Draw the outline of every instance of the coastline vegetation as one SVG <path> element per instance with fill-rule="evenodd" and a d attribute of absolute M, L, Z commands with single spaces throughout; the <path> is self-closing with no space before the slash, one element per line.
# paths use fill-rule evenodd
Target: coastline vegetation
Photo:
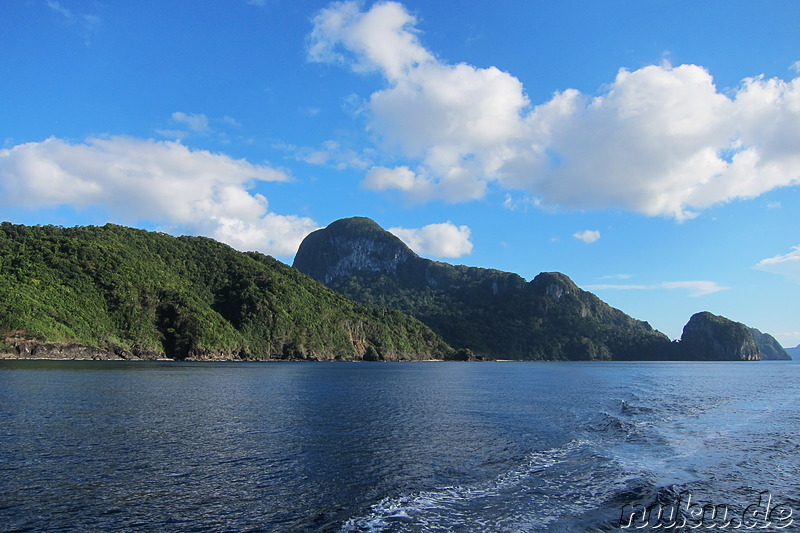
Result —
<path fill-rule="evenodd" d="M 269 256 L 254 252 L 242 253 L 206 237 L 177 237 L 113 225 L 68 228 L 6 224 L 0 224 L 0 335 L 7 351 L 16 338 L 46 343 L 72 343 L 99 348 L 128 357 L 268 359 L 443 359 L 453 351 L 422 323 L 398 311 L 363 306 L 352 301 Z"/>

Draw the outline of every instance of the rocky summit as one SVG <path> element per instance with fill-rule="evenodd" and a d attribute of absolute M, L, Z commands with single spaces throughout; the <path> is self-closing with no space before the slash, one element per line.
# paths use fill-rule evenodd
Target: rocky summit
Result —
<path fill-rule="evenodd" d="M 789 354 L 783 349 L 775 338 L 756 329 L 709 312 L 700 312 L 692 316 L 684 328 L 681 339 L 675 350 L 677 355 L 686 359 L 725 360 L 735 361 L 744 360 L 791 360 Z"/>
<path fill-rule="evenodd" d="M 579 288 L 566 274 L 546 271 L 529 281 L 514 273 L 490 269 L 453 265 L 421 258 L 398 238 L 369 218 L 355 217 L 335 221 L 326 228 L 313 232 L 301 244 L 294 262 L 296 268 L 348 297 L 376 308 L 389 308 L 405 312 L 422 321 L 459 352 L 457 358 L 470 359 L 478 358 L 530 360 L 734 360 L 789 359 L 789 355 L 773 337 L 734 321 L 706 312 L 695 314 L 686 326 L 681 340 L 673 342 L 648 324 L 608 305 L 595 295 Z"/>
<path fill-rule="evenodd" d="M 490 269 L 453 265 L 421 258 L 396 237 L 368 218 L 357 217 L 337 221 L 309 235 L 300 246 L 294 262 L 296 268 L 351 298 L 374 307 L 387 307 L 403 311 L 421 320 L 466 357 L 529 360 L 623 360 L 664 358 L 670 347 L 669 339 L 645 322 L 637 320 L 610 306 L 593 294 L 581 289 L 566 275 L 558 272 L 542 273 L 529 282 L 517 274 Z"/>

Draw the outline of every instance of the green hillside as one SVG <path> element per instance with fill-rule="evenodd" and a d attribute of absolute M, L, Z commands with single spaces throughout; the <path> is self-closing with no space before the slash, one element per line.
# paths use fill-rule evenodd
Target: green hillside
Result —
<path fill-rule="evenodd" d="M 454 347 L 467 350 L 488 358 L 531 360 L 602 360 L 659 359 L 672 357 L 670 340 L 645 322 L 637 320 L 610 306 L 593 294 L 578 288 L 566 275 L 559 273 L 542 273 L 529 282 L 516 274 L 497 270 L 453 265 L 421 258 L 396 237 L 370 219 L 356 217 L 337 221 L 309 235 L 300 246 L 294 264 L 296 268 L 355 300 L 376 307 L 386 306 L 408 313 L 422 321 Z"/>
<path fill-rule="evenodd" d="M 422 323 L 397 311 L 367 307 L 351 301 L 288 266 L 260 253 L 242 253 L 210 239 L 199 237 L 179 237 L 116 226 L 64 228 L 49 226 L 33 227 L 1 223 L 0 228 L 0 338 L 5 339 L 6 352 L 16 339 L 34 339 L 40 342 L 76 343 L 137 357 L 272 359 L 276 358 L 353 359 L 403 359 L 444 358 L 452 350 Z"/>

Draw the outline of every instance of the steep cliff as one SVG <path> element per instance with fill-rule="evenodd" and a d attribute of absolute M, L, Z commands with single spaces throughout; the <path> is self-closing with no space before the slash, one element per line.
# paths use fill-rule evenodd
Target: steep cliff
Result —
<path fill-rule="evenodd" d="M 648 359 L 665 357 L 670 347 L 669 339 L 649 326 L 608 305 L 594 295 L 577 287 L 566 275 L 559 273 L 541 273 L 529 282 L 517 274 L 490 269 L 451 265 L 422 258 L 409 249 L 403 242 L 370 219 L 358 217 L 337 221 L 309 235 L 300 246 L 294 262 L 296 268 L 351 298 L 377 308 L 388 307 L 408 313 L 422 321 L 454 347 L 469 350 L 480 356 L 491 358 L 531 360 L 552 359 L 559 360 Z"/>
<path fill-rule="evenodd" d="M 789 354 L 773 336 L 762 332 L 755 328 L 749 328 L 753 337 L 762 360 L 791 360 L 791 356 Z"/>
<path fill-rule="evenodd" d="M 743 361 L 760 360 L 762 357 L 750 328 L 742 324 L 708 312 L 701 312 L 692 316 L 689 321 L 684 327 L 680 343 L 680 350 L 687 359 L 710 360 Z"/>

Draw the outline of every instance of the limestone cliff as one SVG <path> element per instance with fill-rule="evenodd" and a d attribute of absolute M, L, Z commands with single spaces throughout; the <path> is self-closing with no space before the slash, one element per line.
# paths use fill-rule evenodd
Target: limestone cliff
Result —
<path fill-rule="evenodd" d="M 684 327 L 680 343 L 681 350 L 687 359 L 741 361 L 760 360 L 762 357 L 750 329 L 745 325 L 708 312 L 701 312 L 692 316 L 689 321 Z"/>
<path fill-rule="evenodd" d="M 762 359 L 765 360 L 791 360 L 791 356 L 787 352 L 774 337 L 755 328 L 749 328 Z"/>
<path fill-rule="evenodd" d="M 529 282 L 517 274 L 490 269 L 453 265 L 421 258 L 396 237 L 370 219 L 358 217 L 337 221 L 309 235 L 300 246 L 294 262 L 296 268 L 347 296 L 374 307 L 389 307 L 412 315 L 430 327 L 456 349 L 468 350 L 479 357 L 529 360 L 533 359 L 578 360 L 663 358 L 670 345 L 669 339 L 645 322 L 636 320 L 575 285 L 569 277 L 559 272 L 541 273 Z"/>
<path fill-rule="evenodd" d="M 398 270 L 398 266 L 410 260 L 419 259 L 400 239 L 385 231 L 372 220 L 361 216 L 337 221 L 331 224 L 327 228 L 312 233 L 306 237 L 294 260 L 294 267 L 326 284 L 338 278 L 347 277 L 359 272 L 370 272 L 395 275 Z"/>

